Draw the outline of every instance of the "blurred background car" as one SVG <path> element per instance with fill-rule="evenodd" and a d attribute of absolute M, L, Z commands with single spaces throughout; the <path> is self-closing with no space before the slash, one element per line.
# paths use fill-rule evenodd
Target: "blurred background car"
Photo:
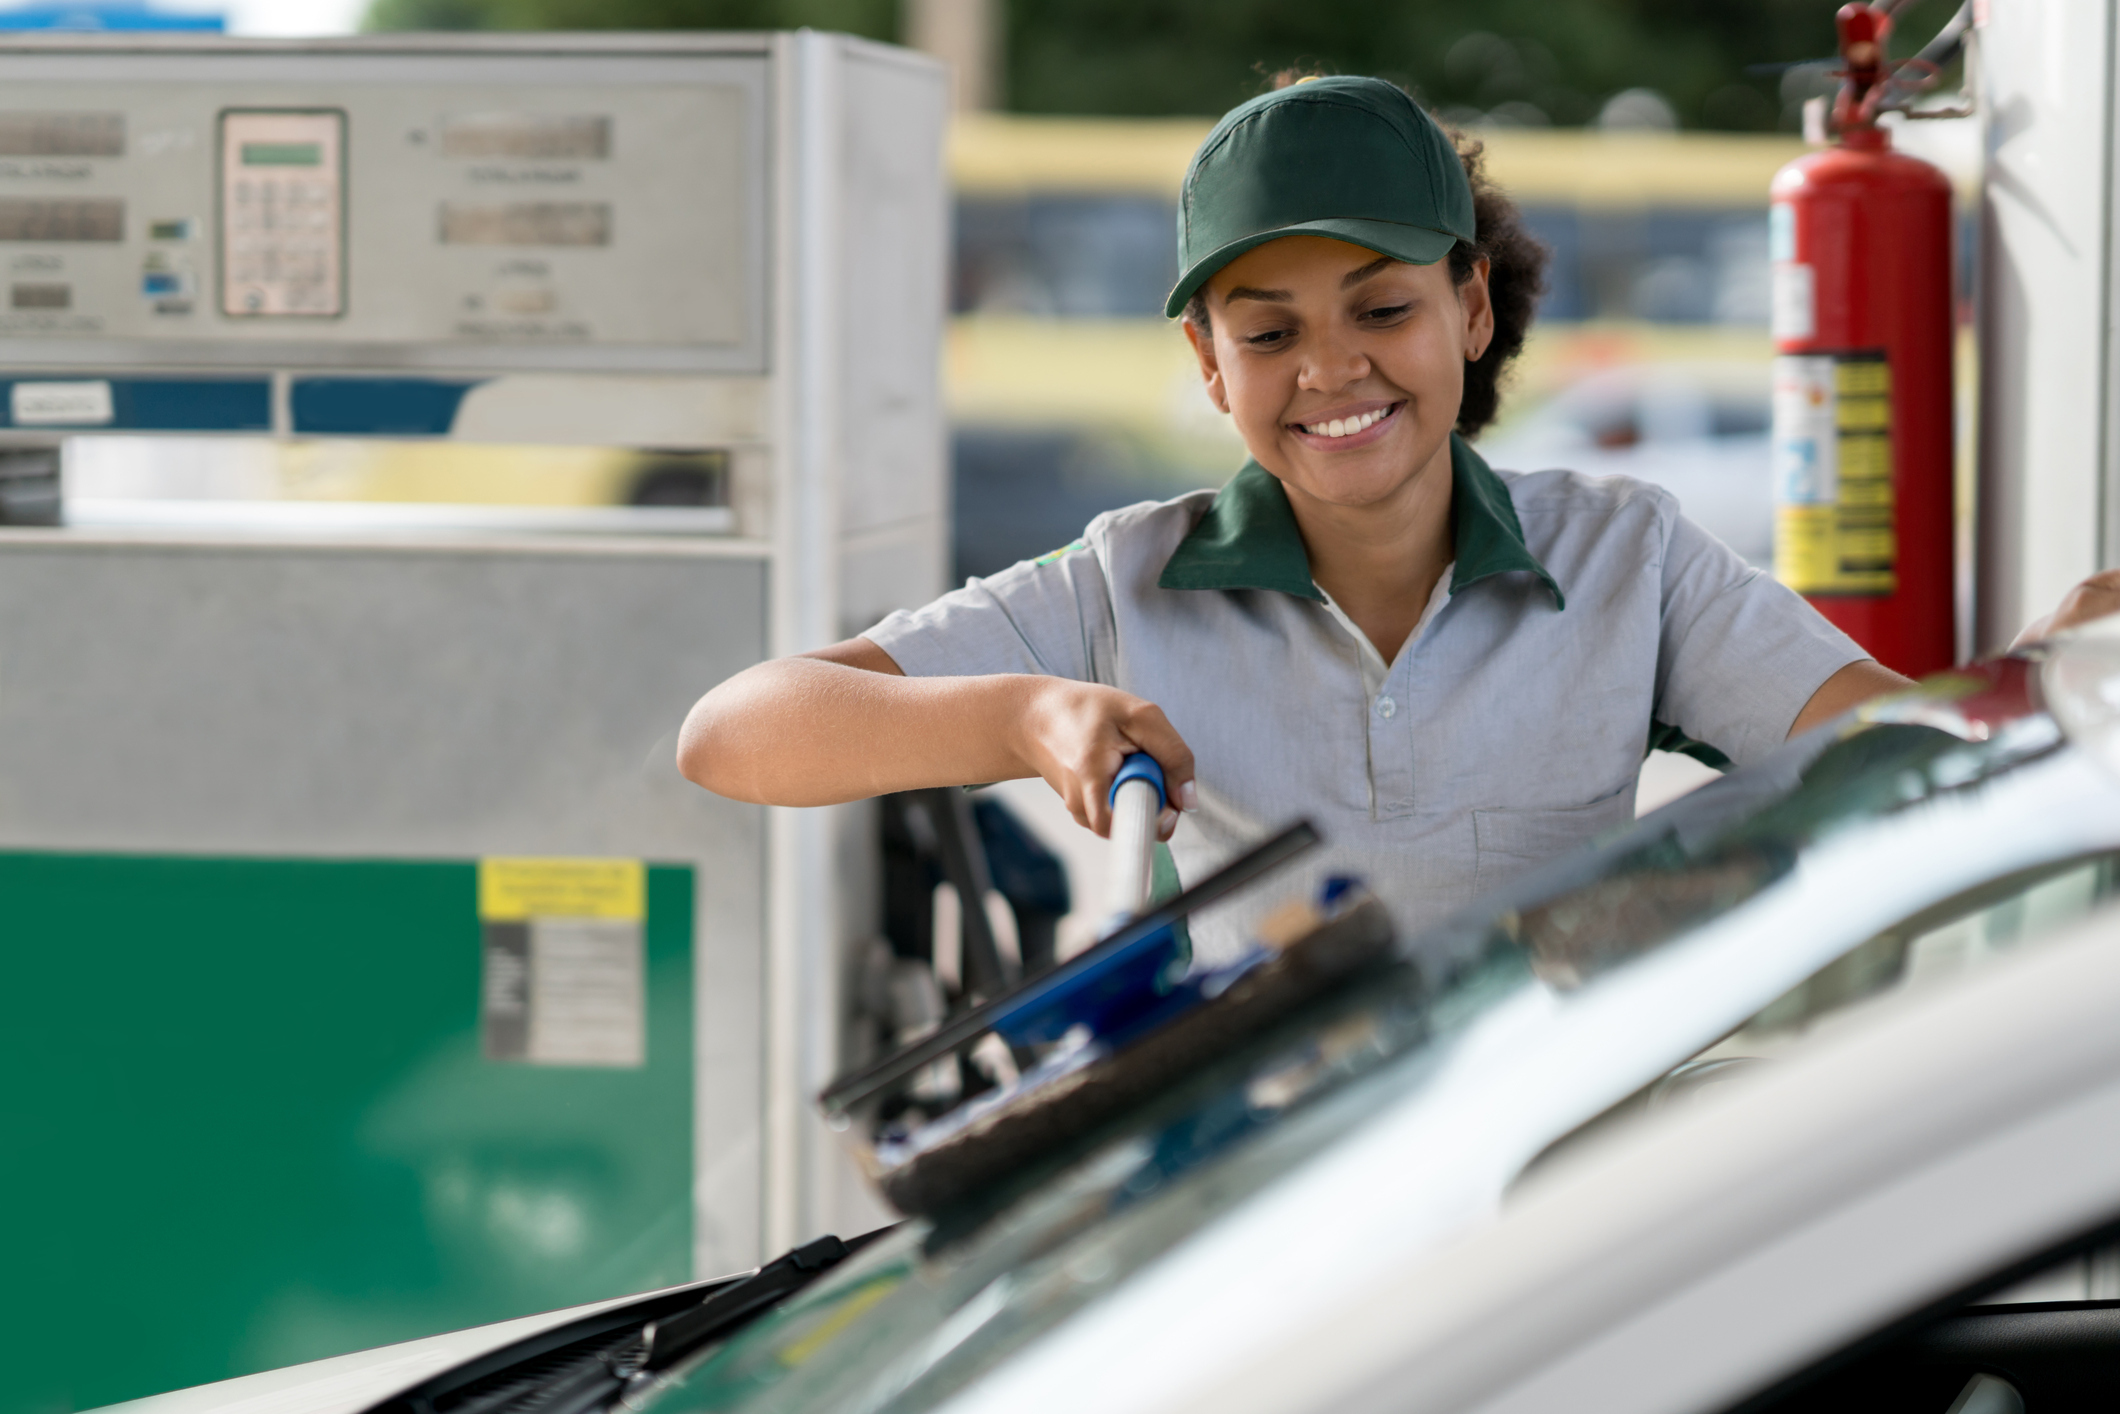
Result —
<path fill-rule="evenodd" d="M 1629 364 L 1582 376 L 1531 410 L 1513 418 L 1505 432 L 1482 441 L 1482 452 L 1496 467 L 1525 471 L 1563 467 L 1590 476 L 1625 475 L 1657 484 L 1673 493 L 1688 516 L 1756 565 L 1772 567 L 1773 509 L 1769 470 L 1769 383 L 1766 363 L 1727 360 L 1692 363 L 1659 362 Z"/>

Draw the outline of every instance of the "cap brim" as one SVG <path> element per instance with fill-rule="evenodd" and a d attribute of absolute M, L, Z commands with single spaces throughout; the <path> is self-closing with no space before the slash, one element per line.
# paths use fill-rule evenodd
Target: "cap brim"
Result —
<path fill-rule="evenodd" d="M 1177 318 L 1194 295 L 1221 268 L 1247 252 L 1273 240 L 1294 235 L 1314 235 L 1344 241 L 1411 264 L 1431 264 L 1445 257 L 1459 238 L 1445 231 L 1368 218 L 1331 218 L 1293 224 L 1250 235 L 1223 245 L 1194 262 L 1181 276 L 1166 302 L 1166 317 Z"/>

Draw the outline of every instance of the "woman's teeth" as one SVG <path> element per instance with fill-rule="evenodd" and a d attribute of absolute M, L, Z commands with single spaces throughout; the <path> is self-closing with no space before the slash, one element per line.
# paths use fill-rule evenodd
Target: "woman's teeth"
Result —
<path fill-rule="evenodd" d="M 1334 419 L 1330 421 L 1312 424 L 1298 424 L 1303 430 L 1312 435 L 1336 438 L 1347 436 L 1367 429 L 1387 417 L 1393 408 L 1386 407 L 1349 419 Z"/>

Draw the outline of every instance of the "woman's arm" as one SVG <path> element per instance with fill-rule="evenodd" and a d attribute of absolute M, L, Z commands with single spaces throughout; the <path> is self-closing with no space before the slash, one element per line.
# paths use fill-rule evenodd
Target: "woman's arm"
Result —
<path fill-rule="evenodd" d="M 838 803 L 901 790 L 1039 776 L 1049 782 L 1079 822 L 1103 836 L 1109 830 L 1108 785 L 1125 754 L 1146 750 L 1163 766 L 1173 801 L 1191 810 L 1195 793 L 1191 752 L 1157 706 L 1112 688 L 1067 679 L 1025 674 L 908 679 L 884 650 L 858 636 L 811 654 L 765 662 L 729 679 L 706 694 L 689 713 L 679 737 L 678 766 L 689 779 L 718 794 L 753 803 L 804 806 Z M 1175 826 L 1176 811 L 1165 812 L 1163 835 Z"/>
<path fill-rule="evenodd" d="M 1911 686 L 1912 682 L 1869 659 L 1845 666 L 1821 685 L 1798 715 L 1788 734 L 1793 737 L 1873 697 Z M 2053 613 L 2034 621 L 2017 637 L 2012 647 L 2039 640 L 2061 630 L 2120 611 L 2120 571 L 2103 571 L 2086 579 L 2071 590 Z"/>
<path fill-rule="evenodd" d="M 1799 712 L 1787 735 L 1792 738 L 1872 698 L 1912 686 L 1913 682 L 1870 659 L 1864 659 L 1844 666 L 1822 683 Z"/>

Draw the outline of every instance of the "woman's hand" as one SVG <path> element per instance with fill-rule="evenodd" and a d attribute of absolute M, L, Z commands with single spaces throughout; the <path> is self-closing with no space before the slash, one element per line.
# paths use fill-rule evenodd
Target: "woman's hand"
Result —
<path fill-rule="evenodd" d="M 2108 570 L 2092 575 L 2070 590 L 2053 613 L 2033 622 L 2015 640 L 2012 647 L 2045 638 L 2059 631 L 2120 611 L 2120 570 Z"/>
<path fill-rule="evenodd" d="M 1194 756 L 1158 706 L 1113 688 L 1061 678 L 1029 678 L 1017 725 L 1016 754 L 1054 789 L 1078 823 L 1107 839 L 1111 826 L 1109 788 L 1125 756 L 1145 750 L 1165 772 L 1166 798 L 1178 809 L 1166 808 L 1158 822 L 1158 838 L 1170 839 L 1180 811 L 1197 809 Z"/>

